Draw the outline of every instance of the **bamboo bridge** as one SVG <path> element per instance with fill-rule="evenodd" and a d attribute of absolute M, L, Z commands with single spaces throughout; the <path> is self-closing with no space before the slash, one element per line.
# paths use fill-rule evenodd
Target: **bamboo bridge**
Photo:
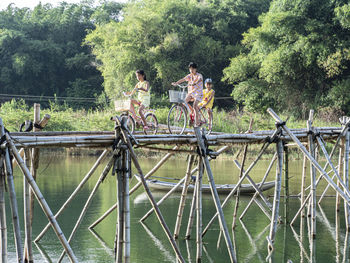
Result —
<path fill-rule="evenodd" d="M 219 220 L 220 228 L 226 244 L 228 254 L 231 262 L 237 262 L 237 257 L 224 215 L 223 209 L 233 195 L 237 195 L 235 209 L 234 226 L 239 202 L 240 187 L 245 179 L 254 187 L 255 193 L 250 197 L 250 201 L 239 217 L 240 221 L 253 203 L 258 205 L 261 211 L 269 220 L 269 232 L 266 237 L 268 255 L 265 261 L 270 262 L 274 252 L 275 238 L 278 224 L 285 222 L 279 212 L 283 177 L 288 186 L 288 152 L 291 147 L 297 148 L 303 153 L 303 168 L 300 172 L 301 178 L 300 208 L 289 223 L 293 225 L 299 217 L 310 225 L 309 232 L 310 245 L 316 238 L 316 205 L 323 200 L 329 187 L 333 188 L 337 195 L 336 207 L 339 212 L 340 198 L 344 201 L 345 207 L 346 229 L 350 229 L 349 157 L 349 129 L 350 119 L 346 117 L 340 118 L 340 127 L 313 127 L 313 110 L 304 129 L 289 129 L 286 122 L 279 117 L 271 108 L 267 111 L 275 121 L 276 126 L 275 130 L 259 131 L 252 131 L 242 134 L 230 134 L 216 133 L 209 135 L 199 128 L 194 128 L 193 132 L 181 135 L 163 134 L 150 135 L 132 134 L 128 131 L 123 119 L 115 117 L 115 130 L 110 132 L 46 132 L 41 130 L 49 120 L 49 115 L 40 120 L 40 106 L 36 105 L 34 116 L 34 132 L 7 132 L 0 118 L 1 145 L 0 180 L 0 204 L 1 262 L 8 262 L 6 212 L 11 213 L 14 230 L 16 251 L 18 262 L 34 262 L 32 248 L 33 242 L 38 243 L 51 226 L 62 245 L 63 250 L 59 262 L 67 255 L 71 262 L 79 262 L 70 244 L 98 188 L 109 173 L 116 175 L 117 185 L 117 202 L 88 228 L 92 229 L 102 221 L 113 211 L 117 211 L 117 227 L 115 243 L 115 262 L 130 262 L 130 215 L 129 196 L 142 186 L 153 208 L 139 221 L 143 222 L 151 213 L 155 213 L 170 243 L 178 262 L 186 262 L 175 240 L 181 238 L 191 238 L 192 227 L 196 222 L 196 262 L 201 262 L 205 235 L 215 220 Z M 60 209 L 55 213 L 51 210 L 36 181 L 40 148 L 58 148 L 56 147 L 103 148 L 103 152 Z M 217 157 L 232 145 L 239 145 L 243 154 L 241 162 L 233 160 L 239 171 L 239 179 L 224 201 L 220 201 L 209 160 Z M 145 180 L 153 175 L 172 156 L 177 154 L 188 154 L 186 173 L 181 181 L 160 200 L 156 202 Z M 76 196 L 106 157 L 107 163 L 89 196 L 72 231 L 67 239 L 56 219 Z M 19 166 L 25 178 L 24 193 L 24 230 L 25 235 L 23 244 L 20 228 L 17 202 L 12 171 L 15 164 Z M 169 226 L 159 208 L 162 202 L 172 194 L 181 185 L 182 189 L 175 226 Z M 202 178 L 207 175 L 216 212 L 203 228 L 202 207 Z M 154 167 L 146 173 L 139 163 L 136 148 L 147 149 L 151 151 L 164 152 L 164 155 Z M 33 215 L 32 210 L 34 199 L 39 203 L 48 220 L 47 225 L 35 239 L 32 235 L 31 223 Z M 266 152 L 269 146 L 274 147 L 275 152 L 261 182 L 256 182 L 249 174 Z M 187 223 L 186 233 L 180 233 L 180 228 L 183 223 L 183 213 L 189 185 L 192 175 L 196 176 L 194 193 L 192 197 L 190 213 Z M 272 201 L 261 191 L 261 186 L 267 179 L 276 161 L 275 186 Z M 262 145 L 254 160 L 248 166 L 246 158 L 248 145 Z M 140 178 L 140 182 L 130 189 L 129 181 L 134 171 Z M 321 196 L 316 196 L 316 189 L 323 178 L 327 183 Z M 311 185 L 305 186 L 306 166 L 309 161 L 310 165 Z M 5 211 L 5 185 L 7 185 L 11 210 Z M 322 167 L 318 161 L 318 156 L 322 153 L 327 163 Z M 332 156 L 339 153 L 338 164 L 332 163 Z M 332 151 L 327 151 L 326 143 L 332 145 Z M 287 186 L 284 193 L 287 198 L 289 194 Z M 314 257 L 312 250 L 310 258 Z"/>

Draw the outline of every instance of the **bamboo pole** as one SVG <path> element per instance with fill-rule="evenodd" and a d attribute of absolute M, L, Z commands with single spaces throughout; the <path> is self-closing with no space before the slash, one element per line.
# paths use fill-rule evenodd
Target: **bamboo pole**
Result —
<path fill-rule="evenodd" d="M 124 189 L 123 190 L 124 184 L 123 170 L 125 167 L 125 152 L 124 150 L 120 150 L 120 154 L 116 157 L 116 166 L 118 170 L 117 175 L 117 198 L 118 202 L 117 217 L 117 226 L 116 245 L 117 243 L 116 250 L 116 263 L 124 261 L 123 260 L 123 254 L 124 232 L 124 197 L 123 193 Z"/>
<path fill-rule="evenodd" d="M 130 246 L 131 242 L 130 237 L 130 208 L 129 187 L 129 179 L 131 175 L 131 162 L 129 152 L 127 149 L 125 152 L 125 161 L 124 182 L 124 263 L 129 263 L 130 261 Z"/>
<path fill-rule="evenodd" d="M 327 181 L 334 189 L 334 190 L 338 192 L 343 199 L 348 203 L 350 203 L 350 198 L 335 184 L 327 174 L 326 172 L 319 164 L 310 154 L 297 138 L 282 121 L 279 117 L 273 110 L 269 108 L 268 111 L 272 117 L 276 120 L 294 141 L 298 144 L 299 148 L 306 156 L 312 163 L 315 167 L 323 176 Z"/>
<path fill-rule="evenodd" d="M 196 247 L 196 262 L 199 263 L 202 261 L 202 251 L 203 247 L 202 238 L 202 185 L 203 169 L 204 169 L 202 160 L 200 157 L 199 162 L 199 166 L 198 175 L 196 179 L 196 185 L 197 183 L 196 192 L 196 242 L 197 246 Z"/>
<path fill-rule="evenodd" d="M 98 189 L 100 185 L 108 174 L 111 169 L 113 164 L 115 160 L 115 151 L 100 176 L 96 183 L 87 200 L 72 231 L 68 239 L 68 243 L 70 243 L 74 236 L 89 206 L 91 202 L 93 197 Z M 63 251 L 60 256 L 58 262 L 61 262 L 66 252 L 67 251 Z"/>
<path fill-rule="evenodd" d="M 186 178 L 186 176 L 185 176 L 169 191 L 157 202 L 157 206 L 159 206 L 173 193 L 182 185 Z M 142 222 L 146 220 L 154 211 L 154 210 L 153 206 L 140 220 L 140 222 Z"/>
<path fill-rule="evenodd" d="M 289 148 L 284 145 L 284 174 L 285 176 L 284 180 L 285 184 L 285 188 L 284 207 L 285 207 L 284 212 L 285 224 L 289 223 L 288 222 L 289 201 Z"/>
<path fill-rule="evenodd" d="M 25 236 L 25 245 L 24 252 L 25 262 L 33 263 L 32 239 L 32 229 L 30 223 L 30 188 L 29 184 L 27 181 L 25 175 L 23 178 L 23 188 L 24 210 L 24 214 Z M 25 151 L 24 149 L 24 161 L 27 166 L 29 165 L 30 161 L 30 151 L 26 149 Z"/>
<path fill-rule="evenodd" d="M 302 205 L 305 199 L 305 185 L 306 175 L 307 163 L 307 159 L 305 155 L 303 157 L 302 175 L 301 185 L 300 204 Z M 303 219 L 304 215 L 304 208 L 301 212 L 301 216 Z"/>
<path fill-rule="evenodd" d="M 175 224 L 174 237 L 176 239 L 178 238 L 180 231 L 183 213 L 185 205 L 185 201 L 186 201 L 188 187 L 191 180 L 191 170 L 194 159 L 194 155 L 190 155 L 189 158 L 187 166 L 185 179 L 185 183 L 183 187 L 180 200 L 179 205 L 176 222 Z"/>
<path fill-rule="evenodd" d="M 145 175 L 145 179 L 146 179 L 155 173 L 171 156 L 175 154 L 173 153 L 167 153 L 149 172 Z M 105 213 L 92 224 L 89 227 L 89 229 L 92 229 L 100 223 L 104 219 L 113 211 L 117 208 L 117 203 L 115 203 L 112 207 L 108 209 Z M 136 191 L 142 184 L 142 182 L 138 182 L 129 192 L 129 196 L 130 195 Z M 180 147 L 177 146 L 173 147 L 173 150 L 175 150 L 179 148 Z"/>
<path fill-rule="evenodd" d="M 273 245 L 275 237 L 275 235 L 277 227 L 279 211 L 280 197 L 281 189 L 281 185 L 283 169 L 283 144 L 281 140 L 279 140 L 276 145 L 277 151 L 278 164 L 276 168 L 275 192 L 274 195 L 273 207 L 271 219 L 270 230 L 268 238 L 269 243 L 268 244 L 268 251 L 271 252 L 273 251 Z"/>
<path fill-rule="evenodd" d="M 142 184 L 150 201 L 151 205 L 153 206 L 159 221 L 168 238 L 177 257 L 180 262 L 185 262 L 184 258 L 183 258 L 177 245 L 164 219 L 159 208 L 156 203 L 150 190 L 149 189 L 144 176 L 133 148 L 131 144 L 130 140 L 126 132 L 123 128 L 121 128 L 122 124 L 117 116 L 117 129 L 120 129 L 124 142 L 127 145 L 130 152 L 131 158 L 137 171 L 138 171 Z"/>
<path fill-rule="evenodd" d="M 22 171 L 25 175 L 35 195 L 37 199 L 45 214 L 49 220 L 52 225 L 54 230 L 62 245 L 67 253 L 69 257 L 71 262 L 78 262 L 73 252 L 62 231 L 53 215 L 51 210 L 48 205 L 41 192 L 30 172 L 28 168 L 25 165 L 23 161 L 8 134 L 6 134 L 6 139 L 8 143 L 11 148 L 14 155 Z"/>
<path fill-rule="evenodd" d="M 93 175 L 97 168 L 108 154 L 109 150 L 105 149 L 93 166 L 85 176 L 73 192 L 61 207 L 55 215 L 55 218 L 59 218 L 58 217 L 65 209 L 68 205 L 75 197 L 85 184 L 90 178 Z M 50 223 L 48 223 L 34 241 L 35 242 L 39 242 L 44 235 L 50 227 Z"/>
<path fill-rule="evenodd" d="M 277 158 L 277 153 L 275 153 L 266 171 L 262 180 L 259 184 L 259 188 L 262 188 L 267 178 L 274 163 Z M 251 205 L 255 200 L 258 196 L 258 192 L 255 192 L 255 193 L 244 210 L 243 211 L 240 216 L 239 219 L 242 220 L 247 211 Z M 271 221 L 270 217 L 269 218 Z"/>
<path fill-rule="evenodd" d="M 314 165 L 310 162 L 311 189 L 310 192 L 311 196 L 310 203 L 310 211 L 309 215 L 311 216 L 311 228 L 310 237 L 315 240 L 316 234 L 316 170 Z M 313 129 L 312 125 L 313 119 L 313 110 L 310 110 L 309 119 L 307 122 L 307 127 L 309 131 L 308 139 L 309 147 L 309 151 L 312 158 L 315 158 L 315 148 L 313 134 Z"/>
<path fill-rule="evenodd" d="M 345 185 L 345 189 L 349 189 L 349 131 L 348 131 L 345 136 L 344 158 L 343 176 Z M 350 209 L 349 205 L 344 202 L 344 204 L 345 218 L 347 231 L 349 231 L 350 229 L 350 213 L 349 209 Z"/>
<path fill-rule="evenodd" d="M 17 257 L 18 262 L 23 262 L 23 254 L 21 236 L 19 218 L 18 212 L 18 208 L 16 196 L 14 182 L 13 177 L 12 164 L 10 158 L 9 150 L 7 147 L 5 150 L 5 170 L 8 188 L 10 200 L 10 204 L 12 216 L 13 229 L 14 233 L 15 244 Z M 0 117 L 0 134 L 2 138 L 5 135 L 7 139 L 9 135 L 4 133 L 6 132 L 5 131 L 2 119 Z"/>
<path fill-rule="evenodd" d="M 232 243 L 227 227 L 222 208 L 220 201 L 215 184 L 213 176 L 207 155 L 206 154 L 206 150 L 199 127 L 194 127 L 194 132 L 195 132 L 198 143 L 199 148 L 202 155 L 201 157 L 203 161 L 208 179 L 216 209 L 219 217 L 219 220 L 221 228 L 224 233 L 224 237 L 227 247 L 231 262 L 237 262 L 237 261 Z"/>
<path fill-rule="evenodd" d="M 1 241 L 0 245 L 1 249 L 1 262 L 3 263 L 7 263 L 7 232 L 6 217 L 5 196 L 5 183 L 4 162 L 4 155 L 1 155 L 0 158 L 0 225 Z"/>
<path fill-rule="evenodd" d="M 189 240 L 191 235 L 193 223 L 195 214 L 196 204 L 196 192 L 197 184 L 195 184 L 195 188 L 194 189 L 192 198 L 190 211 L 189 216 L 186 232 L 185 236 L 186 240 Z"/>

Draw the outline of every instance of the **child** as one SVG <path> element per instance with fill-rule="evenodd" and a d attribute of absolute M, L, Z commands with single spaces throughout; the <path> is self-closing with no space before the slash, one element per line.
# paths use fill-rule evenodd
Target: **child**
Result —
<path fill-rule="evenodd" d="M 143 70 L 137 70 L 136 73 L 136 78 L 140 81 L 136 84 L 134 89 L 130 92 L 126 92 L 124 95 L 129 96 L 133 95 L 137 90 L 138 92 L 138 96 L 137 100 L 133 99 L 131 99 L 130 107 L 130 111 L 137 122 L 140 122 L 139 117 L 137 117 L 135 111 L 135 106 L 133 105 L 139 106 L 138 112 L 144 125 L 143 129 L 148 129 L 147 123 L 145 117 L 143 113 L 143 110 L 150 105 L 150 87 L 149 83 L 146 79 L 146 75 Z"/>
<path fill-rule="evenodd" d="M 193 108 L 190 106 L 191 113 L 190 117 L 194 115 L 195 125 L 196 126 L 198 126 L 199 120 L 199 109 L 198 104 L 202 101 L 203 95 L 203 78 L 201 74 L 197 72 L 197 64 L 192 62 L 191 62 L 188 67 L 189 68 L 190 74 L 181 79 L 176 82 L 173 82 L 172 85 L 175 86 L 183 82 L 187 81 L 188 83 L 188 93 L 185 99 L 186 102 L 193 101 Z"/>
<path fill-rule="evenodd" d="M 199 105 L 200 108 L 203 108 L 207 109 L 208 114 L 209 126 L 209 130 L 213 129 L 212 128 L 212 119 L 213 121 L 212 109 L 214 100 L 215 92 L 212 88 L 212 80 L 211 78 L 207 78 L 205 81 L 205 90 L 203 90 L 203 99 L 201 103 Z"/>

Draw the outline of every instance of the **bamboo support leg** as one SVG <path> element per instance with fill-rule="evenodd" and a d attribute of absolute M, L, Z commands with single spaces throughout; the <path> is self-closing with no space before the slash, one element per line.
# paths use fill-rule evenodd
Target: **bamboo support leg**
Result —
<path fill-rule="evenodd" d="M 195 188 L 194 188 L 192 200 L 191 205 L 189 216 L 186 232 L 185 238 L 188 240 L 189 239 L 190 239 L 195 214 L 196 202 L 196 194 L 197 184 L 195 184 Z"/>
<path fill-rule="evenodd" d="M 186 178 L 186 176 L 185 176 L 169 191 L 157 202 L 158 207 L 159 206 L 173 193 L 183 184 Z M 154 210 L 152 207 L 140 220 L 140 222 L 142 222 L 148 218 L 154 211 Z"/>
<path fill-rule="evenodd" d="M 198 145 L 202 154 L 202 158 L 205 168 L 209 183 L 211 190 L 212 195 L 219 218 L 220 226 L 222 230 L 224 233 L 224 237 L 227 247 L 231 262 L 237 262 L 236 255 L 235 255 L 233 246 L 227 227 L 222 208 L 220 201 L 215 184 L 208 158 L 206 155 L 206 151 L 201 133 L 199 127 L 195 127 L 194 129 L 197 140 Z"/>
<path fill-rule="evenodd" d="M 307 159 L 305 155 L 304 154 L 303 159 L 302 173 L 301 184 L 301 191 L 300 204 L 302 205 L 305 199 L 305 185 L 306 175 L 307 163 Z M 301 216 L 303 219 L 304 215 L 304 208 L 301 212 Z"/>
<path fill-rule="evenodd" d="M 348 131 L 345 136 L 345 140 L 344 161 L 344 169 L 343 174 L 344 182 L 347 190 L 349 187 L 349 134 L 350 132 Z M 349 231 L 350 229 L 350 212 L 349 210 L 350 208 L 348 204 L 344 203 L 345 218 L 347 231 Z"/>
<path fill-rule="evenodd" d="M 0 225 L 1 241 L 0 245 L 1 249 L 1 261 L 2 263 L 6 263 L 7 261 L 7 231 L 6 218 L 5 197 L 5 178 L 4 169 L 4 160 L 3 156 L 1 156 L 0 161 Z"/>
<path fill-rule="evenodd" d="M 115 160 L 115 156 L 113 155 L 110 159 L 105 168 L 101 174 L 95 185 L 88 198 L 86 202 L 72 231 L 68 239 L 68 243 L 70 243 L 74 236 L 91 202 L 93 197 L 98 189 L 100 185 L 103 181 L 111 169 L 113 164 Z M 61 262 L 66 252 L 67 251 L 63 251 L 61 254 L 59 259 L 58 262 Z"/>
<path fill-rule="evenodd" d="M 316 236 L 316 171 L 315 167 L 311 162 L 310 164 L 311 188 L 310 195 L 311 193 L 309 212 L 311 219 L 311 229 L 310 236 L 313 240 Z M 312 158 L 315 158 L 315 148 L 313 135 L 310 133 L 308 136 L 309 151 L 311 155 Z M 307 123 L 308 129 L 310 131 L 312 131 L 312 118 L 309 117 L 309 119 Z M 311 111 L 310 114 L 311 116 Z"/>
<path fill-rule="evenodd" d="M 21 236 L 19 220 L 18 212 L 18 208 L 16 196 L 13 176 L 12 165 L 10 158 L 9 150 L 7 147 L 5 150 L 5 170 L 8 188 L 10 200 L 10 204 L 12 216 L 12 221 L 13 225 L 14 233 L 15 244 L 18 262 L 23 262 L 23 252 Z M 4 126 L 1 117 L 0 120 L 0 129 L 1 137 L 5 135 L 7 139 L 9 134 L 5 134 Z"/>
<path fill-rule="evenodd" d="M 259 188 L 262 188 L 267 178 L 274 163 L 277 158 L 277 153 L 275 153 L 268 167 L 262 180 L 259 184 L 260 184 Z M 243 211 L 240 216 L 239 219 L 242 220 L 247 211 L 251 205 L 256 199 L 258 196 L 258 192 L 255 192 L 255 193 L 244 210 Z"/>
<path fill-rule="evenodd" d="M 167 153 L 149 172 L 145 175 L 145 179 L 146 179 L 155 173 L 170 157 L 174 155 L 174 152 L 170 152 L 172 153 Z M 102 221 L 112 212 L 117 208 L 117 203 L 115 203 L 112 207 L 108 209 L 105 213 L 92 224 L 89 227 L 89 229 L 93 229 L 96 226 Z M 138 182 L 129 192 L 129 196 L 130 195 L 136 191 L 142 184 L 142 182 Z M 176 146 L 172 149 L 175 150 L 179 148 L 180 147 Z"/>
<path fill-rule="evenodd" d="M 85 184 L 90 178 L 94 173 L 103 160 L 107 155 L 109 151 L 109 150 L 105 149 L 93 166 L 90 170 L 82 180 L 70 196 L 66 201 L 61 207 L 55 215 L 55 218 L 57 218 L 65 209 L 68 205 L 75 197 L 79 192 Z M 35 242 L 39 242 L 41 238 L 42 238 L 49 228 L 50 226 L 49 222 L 36 238 L 34 241 Z"/>
<path fill-rule="evenodd" d="M 194 158 L 193 154 L 189 156 L 185 179 L 185 183 L 183 187 L 180 200 L 179 205 L 177 216 L 174 233 L 174 237 L 175 239 L 178 238 L 180 230 L 182 218 L 186 200 L 188 187 L 191 179 L 191 170 Z"/>
<path fill-rule="evenodd" d="M 117 169 L 118 167 L 119 171 L 117 174 L 117 191 L 118 207 L 117 212 L 118 220 L 117 229 L 117 234 L 116 238 L 117 242 L 116 257 L 116 263 L 124 261 L 123 260 L 123 254 L 124 222 L 124 198 L 123 193 L 124 181 L 123 174 L 124 176 L 123 170 L 125 166 L 124 163 L 125 163 L 124 156 L 125 154 L 123 149 L 121 156 L 117 158 L 116 163 L 117 161 Z"/>
<path fill-rule="evenodd" d="M 183 258 L 177 245 L 169 229 L 159 208 L 156 203 L 150 190 L 149 189 L 144 176 L 142 170 L 135 153 L 129 138 L 124 129 L 118 128 L 121 132 L 124 141 L 128 147 L 130 154 L 132 160 L 136 169 L 139 174 L 142 184 L 151 204 L 153 207 L 160 223 L 171 244 L 173 249 L 176 254 L 177 258 L 180 262 L 185 262 L 184 258 Z M 117 118 L 117 123 L 120 127 L 121 124 L 119 118 Z"/>
<path fill-rule="evenodd" d="M 202 250 L 203 248 L 202 237 L 202 188 L 203 167 L 203 163 L 201 159 L 199 161 L 199 166 L 198 175 L 196 179 L 196 185 L 197 183 L 196 192 L 196 242 L 197 246 L 196 253 L 196 262 L 199 263 L 202 261 Z"/>
<path fill-rule="evenodd" d="M 30 198 L 29 200 L 30 194 L 30 188 L 28 183 L 25 176 L 24 178 L 23 176 L 24 182 L 23 180 L 23 185 L 24 191 L 23 189 L 24 207 L 24 214 L 25 234 L 25 248 L 24 250 L 25 262 L 33 263 L 32 240 L 32 230 L 30 222 Z M 25 159 L 25 163 L 29 165 L 30 156 L 29 155 L 30 151 L 26 149 L 24 155 Z"/>
<path fill-rule="evenodd" d="M 281 186 L 283 167 L 283 144 L 281 140 L 279 140 L 277 144 L 278 164 L 276 168 L 276 173 L 275 188 L 273 206 L 272 214 L 272 218 L 270 226 L 270 232 L 268 238 L 269 241 L 268 248 L 269 253 L 273 251 L 273 244 L 277 227 L 279 210 L 281 188 Z"/>
<path fill-rule="evenodd" d="M 285 187 L 284 207 L 285 206 L 284 212 L 285 224 L 289 223 L 288 222 L 289 201 L 289 152 L 288 147 L 284 146 L 284 163 Z"/>
<path fill-rule="evenodd" d="M 22 171 L 25 175 L 38 201 L 49 221 L 52 225 L 55 232 L 66 252 L 68 255 L 71 262 L 78 262 L 69 244 L 66 239 L 53 214 L 42 194 L 34 179 L 30 173 L 29 169 L 25 165 L 23 160 L 20 156 L 12 141 L 6 133 L 6 138 L 19 165 Z"/>
<path fill-rule="evenodd" d="M 125 161 L 124 182 L 124 263 L 129 263 L 130 261 L 130 241 L 131 243 L 130 236 L 130 208 L 129 187 L 129 180 L 131 173 L 130 168 L 131 170 L 130 156 L 128 151 L 125 151 Z"/>
<path fill-rule="evenodd" d="M 327 174 L 326 172 L 320 165 L 310 154 L 302 144 L 299 140 L 290 130 L 282 121 L 279 117 L 273 110 L 269 108 L 268 111 L 273 118 L 281 125 L 283 129 L 298 146 L 298 147 L 306 156 L 312 163 L 315 167 L 322 175 L 333 188 L 336 192 L 338 192 L 345 202 L 350 203 L 350 199 L 349 196 L 342 191 Z"/>

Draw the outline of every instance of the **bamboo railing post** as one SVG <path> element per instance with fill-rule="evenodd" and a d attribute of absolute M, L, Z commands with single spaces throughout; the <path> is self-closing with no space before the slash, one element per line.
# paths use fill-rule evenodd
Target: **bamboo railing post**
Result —
<path fill-rule="evenodd" d="M 273 250 L 273 245 L 278 221 L 279 207 L 280 201 L 281 187 L 283 168 L 283 144 L 282 140 L 278 140 L 276 144 L 277 152 L 278 164 L 276 167 L 276 173 L 275 188 L 273 206 L 270 228 L 269 236 L 267 237 L 268 241 L 268 247 L 269 255 Z"/>
<path fill-rule="evenodd" d="M 186 240 L 189 240 L 191 235 L 194 218 L 195 214 L 196 204 L 196 198 L 197 184 L 195 184 L 195 185 L 192 198 L 191 205 L 188 222 L 185 236 Z M 197 178 L 196 179 L 197 181 Z"/>
<path fill-rule="evenodd" d="M 314 165 L 310 162 L 311 189 L 310 192 L 311 196 L 310 203 L 310 214 L 309 214 L 311 218 L 311 229 L 310 236 L 313 240 L 316 236 L 316 170 Z M 313 115 L 314 111 L 310 109 L 309 119 L 307 122 L 307 128 L 309 132 L 308 138 L 309 150 L 311 157 L 315 158 L 314 132 L 312 127 L 313 119 Z"/>
<path fill-rule="evenodd" d="M 130 261 L 130 246 L 131 242 L 130 237 L 130 208 L 129 187 L 129 179 L 131 175 L 131 161 L 130 157 L 129 152 L 128 150 L 125 150 L 125 160 L 124 181 L 124 263 L 129 263 Z"/>
<path fill-rule="evenodd" d="M 175 224 L 174 237 L 176 239 L 178 238 L 181 226 L 182 218 L 186 200 L 188 187 L 191 180 L 191 170 L 194 158 L 194 155 L 190 155 L 189 158 L 187 167 L 186 171 L 185 182 L 182 191 L 180 200 L 179 205 L 176 222 Z"/>
<path fill-rule="evenodd" d="M 344 163 L 343 178 L 345 185 L 348 190 L 349 186 L 349 131 L 348 131 L 345 136 L 344 158 Z M 349 210 L 350 208 L 348 204 L 344 202 L 344 204 L 345 218 L 347 231 L 349 231 L 350 229 L 350 212 Z"/>
<path fill-rule="evenodd" d="M 197 183 L 196 192 L 196 241 L 197 245 L 196 254 L 196 262 L 199 263 L 202 261 L 202 251 L 203 247 L 202 238 L 202 188 L 203 166 L 203 162 L 201 158 L 199 160 L 199 164 L 198 175 L 196 179 L 196 185 Z"/>
<path fill-rule="evenodd" d="M 58 217 L 65 209 L 68 205 L 75 197 L 79 192 L 85 184 L 91 177 L 94 173 L 98 167 L 107 155 L 109 151 L 110 150 L 105 149 L 101 155 L 99 157 L 93 166 L 79 184 L 75 189 L 73 192 L 61 207 L 55 215 L 55 218 L 59 218 Z M 51 226 L 49 222 L 33 242 L 39 242 L 40 240 Z"/>
<path fill-rule="evenodd" d="M 175 252 L 177 257 L 180 262 L 185 262 L 184 258 L 183 258 L 177 245 L 168 227 L 160 210 L 156 203 L 150 190 L 149 189 L 144 176 L 141 168 L 135 153 L 127 133 L 124 129 L 123 125 L 120 120 L 118 116 L 116 121 L 117 127 L 115 128 L 119 129 L 122 135 L 124 143 L 126 144 L 130 152 L 130 155 L 135 167 L 138 172 L 143 186 L 152 206 L 153 206 L 154 209 L 158 219 L 170 242 L 174 251 Z"/>
<path fill-rule="evenodd" d="M 23 190 L 24 214 L 25 236 L 25 241 L 24 254 L 25 262 L 33 263 L 32 240 L 32 231 L 30 223 L 30 187 L 28 182 L 27 181 L 25 176 L 23 176 Z M 24 149 L 24 160 L 26 165 L 29 166 L 30 162 L 30 152 L 28 149 Z"/>
<path fill-rule="evenodd" d="M 282 121 L 279 117 L 273 110 L 269 108 L 268 111 L 273 118 L 279 123 L 280 123 L 283 129 L 291 138 L 298 146 L 299 148 L 307 157 L 312 163 L 315 167 L 322 175 L 327 181 L 334 189 L 334 190 L 338 192 L 343 199 L 348 203 L 350 203 L 350 199 L 348 195 L 343 192 L 334 182 L 328 175 L 327 173 L 311 155 L 301 143 L 299 140 L 290 130 Z"/>
<path fill-rule="evenodd" d="M 3 263 L 7 263 L 7 230 L 6 217 L 5 196 L 5 182 L 4 161 L 4 156 L 2 153 L 0 156 L 0 228 L 1 240 L 0 244 L 1 250 L 1 262 Z"/>
<path fill-rule="evenodd" d="M 87 210 L 91 203 L 93 197 L 97 191 L 100 185 L 108 174 L 111 169 L 113 164 L 115 160 L 115 151 L 114 151 L 112 156 L 104 169 L 96 183 L 87 200 L 85 204 L 73 229 L 68 239 L 68 243 L 70 243 L 74 236 L 82 220 L 85 215 Z M 61 262 L 66 252 L 67 251 L 63 251 L 60 256 L 58 262 Z"/>
<path fill-rule="evenodd" d="M 14 183 L 12 167 L 12 163 L 10 159 L 9 149 L 7 147 L 5 150 L 5 170 L 8 188 L 10 200 L 10 204 L 12 216 L 12 219 L 14 234 L 16 251 L 17 255 L 18 262 L 23 262 L 23 254 L 20 227 L 17 202 Z M 5 134 L 6 135 L 6 139 L 9 135 L 5 133 L 5 130 L 2 119 L 0 117 L 0 134 L 2 138 Z"/>
<path fill-rule="evenodd" d="M 208 179 L 215 205 L 219 218 L 220 226 L 222 230 L 224 233 L 224 237 L 227 247 L 231 262 L 237 262 L 236 255 L 235 255 L 233 246 L 227 227 L 222 208 L 220 201 L 215 184 L 213 176 L 209 162 L 206 152 L 206 150 L 201 133 L 199 127 L 194 127 L 195 134 L 197 139 L 197 141 L 201 155 L 205 168 Z"/>
<path fill-rule="evenodd" d="M 146 179 L 155 173 L 170 157 L 174 155 L 174 152 L 170 152 L 172 153 L 167 153 L 149 172 L 145 175 L 145 179 Z M 108 209 L 105 213 L 92 224 L 89 227 L 89 229 L 92 229 L 105 219 L 107 216 L 117 208 L 117 201 L 113 206 Z M 138 182 L 129 192 L 129 196 L 130 195 L 136 191 L 142 184 L 142 182 Z M 173 150 L 175 150 L 179 148 L 180 147 L 177 146 L 173 147 Z"/>
<path fill-rule="evenodd" d="M 54 230 L 66 252 L 68 255 L 71 262 L 77 262 L 77 258 L 75 256 L 73 252 L 62 231 L 53 215 L 51 210 L 48 205 L 36 183 L 29 170 L 25 165 L 23 160 L 20 156 L 19 153 L 13 143 L 8 134 L 6 134 L 6 138 L 7 142 L 11 148 L 14 155 L 22 171 L 25 175 L 32 190 L 33 190 L 34 194 L 43 210 L 49 221 L 52 225 Z M 0 120 L 1 122 L 1 117 Z"/>

